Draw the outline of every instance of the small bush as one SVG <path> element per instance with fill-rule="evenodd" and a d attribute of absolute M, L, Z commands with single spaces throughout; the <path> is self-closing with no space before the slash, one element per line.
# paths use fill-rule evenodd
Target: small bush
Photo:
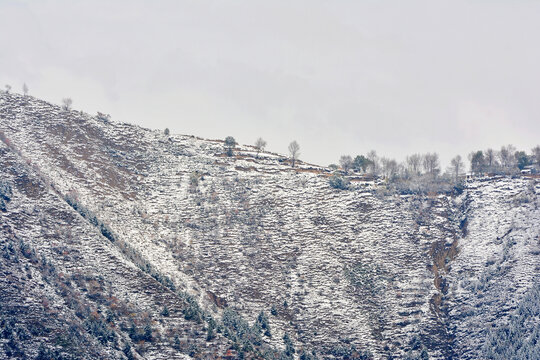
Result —
<path fill-rule="evenodd" d="M 233 136 L 229 136 L 225 139 L 224 143 L 227 156 L 231 157 L 232 155 L 233 157 L 233 150 L 237 143 Z"/>
<path fill-rule="evenodd" d="M 53 358 L 53 354 L 50 350 L 45 347 L 43 343 L 41 343 L 39 347 L 37 356 L 36 356 L 35 360 L 48 360 Z"/>
<path fill-rule="evenodd" d="M 151 324 L 146 324 L 142 330 L 136 327 L 134 323 L 132 323 L 128 331 L 129 337 L 135 342 L 145 341 L 146 342 L 152 342 L 153 339 L 152 332 L 153 331 L 150 325 Z"/>
<path fill-rule="evenodd" d="M 7 211 L 7 203 L 11 200 L 12 194 L 12 189 L 9 183 L 3 181 L 1 182 L 0 183 L 0 211 Z"/>
<path fill-rule="evenodd" d="M 285 345 L 285 349 L 284 354 L 286 358 L 294 359 L 292 358 L 294 358 L 295 348 L 294 350 L 294 345 L 288 334 L 289 333 L 285 333 L 283 337 L 283 340 Z"/>
<path fill-rule="evenodd" d="M 0 183 L 0 198 L 1 198 L 8 202 L 11 200 L 12 193 L 12 189 L 10 184 L 8 182 L 4 181 L 3 181 L 1 182 Z"/>
<path fill-rule="evenodd" d="M 214 339 L 215 337 L 214 328 L 215 330 L 215 322 L 213 321 L 209 321 L 211 322 L 208 322 L 207 332 L 206 341 L 210 341 Z"/>
<path fill-rule="evenodd" d="M 182 311 L 183 315 L 186 320 L 191 320 L 201 324 L 202 321 L 202 310 L 196 301 L 193 297 L 187 294 L 184 294 L 185 299 L 187 303 L 185 308 Z"/>
<path fill-rule="evenodd" d="M 270 324 L 267 315 L 263 312 L 265 311 L 261 311 L 258 316 L 255 325 L 257 329 L 264 330 L 264 335 L 268 337 L 272 337 L 271 336 Z"/>
<path fill-rule="evenodd" d="M 130 360 L 135 359 L 135 358 L 132 353 L 131 346 L 130 347 L 129 343 L 126 343 L 122 351 L 126 356 L 128 360 Z"/>
<path fill-rule="evenodd" d="M 196 172 L 192 172 L 194 173 L 190 174 L 189 181 L 189 185 L 192 187 L 197 187 L 199 183 L 199 179 L 200 177 L 198 173 Z"/>
<path fill-rule="evenodd" d="M 89 319 L 84 322 L 84 326 L 87 331 L 99 340 L 102 344 L 106 344 L 110 342 L 113 343 L 116 341 L 116 334 L 100 316 L 96 316 L 96 314 L 91 314 Z"/>
<path fill-rule="evenodd" d="M 227 307 L 223 313 L 222 319 L 223 325 L 225 328 L 225 335 L 235 342 L 235 343 L 239 343 L 244 345 L 255 344 L 257 345 L 261 343 L 260 334 L 254 329 L 250 328 L 249 324 L 235 311 Z"/>
<path fill-rule="evenodd" d="M 338 175 L 332 175 L 329 180 L 329 185 L 333 188 L 343 190 L 347 190 L 349 187 L 349 181 L 348 179 Z"/>
<path fill-rule="evenodd" d="M 111 116 L 109 114 L 105 114 L 100 112 L 97 112 L 97 119 L 105 123 L 109 123 L 110 121 Z"/>

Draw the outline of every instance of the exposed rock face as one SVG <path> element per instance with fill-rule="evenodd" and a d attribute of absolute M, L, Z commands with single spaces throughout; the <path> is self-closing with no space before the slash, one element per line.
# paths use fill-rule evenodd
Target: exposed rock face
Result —
<path fill-rule="evenodd" d="M 250 146 L 237 146 L 232 157 L 225 156 L 224 143 L 187 136 L 171 135 L 64 110 L 33 98 L 2 94 L 0 104 L 1 157 L 0 177 L 12 190 L 0 211 L 1 246 L 17 245 L 22 241 L 48 260 L 35 260 L 22 254 L 20 263 L 2 260 L 1 314 L 15 313 L 17 321 L 27 324 L 38 318 L 55 334 L 35 335 L 20 341 L 35 344 L 32 354 L 37 354 L 37 344 L 68 330 L 68 323 L 79 326 L 80 338 L 89 339 L 81 350 L 86 356 L 121 357 L 124 344 L 131 344 L 133 355 L 150 359 L 195 356 L 213 358 L 226 355 L 238 356 L 230 334 L 217 332 L 207 340 L 208 324 L 191 320 L 184 311 L 194 299 L 216 319 L 232 308 L 252 324 L 262 310 L 268 318 L 271 336 L 261 335 L 262 344 L 246 354 L 255 358 L 284 347 L 283 336 L 288 333 L 297 351 L 316 351 L 319 357 L 360 358 L 367 349 L 377 358 L 419 356 L 424 348 L 432 359 L 482 358 L 488 327 L 505 327 L 526 292 L 538 283 L 540 244 L 539 180 L 530 178 L 495 178 L 470 181 L 461 195 L 403 196 L 382 194 L 383 183 L 354 181 L 351 191 L 340 191 L 329 187 L 326 169 L 299 162 L 294 170 L 278 154 L 260 153 Z M 150 323 L 153 338 L 138 345 L 137 336 L 130 336 L 129 311 L 137 314 L 132 322 L 142 330 Z M 118 347 L 94 334 L 89 318 L 116 333 Z M 96 313 L 77 314 L 77 304 L 68 303 L 71 296 Z M 115 313 L 116 319 L 109 323 L 106 318 L 111 306 L 133 309 Z M 50 275 L 49 262 L 62 277 Z M 182 351 L 176 351 L 175 336 L 180 340 Z M 171 314 L 163 316 L 164 306 Z M 71 283 L 67 291 L 61 285 Z"/>

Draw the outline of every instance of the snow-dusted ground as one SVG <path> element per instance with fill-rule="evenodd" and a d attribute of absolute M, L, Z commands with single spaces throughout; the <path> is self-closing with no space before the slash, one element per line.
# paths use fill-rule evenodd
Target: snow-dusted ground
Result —
<path fill-rule="evenodd" d="M 484 338 L 488 329 L 505 325 L 526 291 L 539 281 L 540 259 L 540 215 L 539 202 L 540 183 L 525 179 L 502 178 L 488 181 L 476 181 L 468 184 L 466 197 L 468 222 L 467 227 L 467 235 L 460 242 L 460 254 L 452 264 L 452 269 L 449 275 L 451 307 L 450 313 L 457 340 L 457 350 L 463 358 L 477 358 L 477 352 L 484 342 L 477 340 Z"/>
<path fill-rule="evenodd" d="M 356 182 L 349 192 L 329 188 L 326 169 L 303 163 L 293 170 L 279 154 L 262 153 L 257 157 L 253 147 L 238 146 L 233 157 L 224 156 L 223 142 L 178 135 L 169 136 L 132 125 L 104 121 L 76 112 L 65 112 L 44 102 L 15 95 L 0 95 L 0 128 L 14 147 L 64 194 L 71 193 L 104 220 L 121 239 L 137 249 L 162 273 L 171 277 L 177 286 L 196 296 L 202 304 L 218 315 L 225 305 L 236 309 L 252 322 L 262 309 L 269 315 L 272 336 L 265 341 L 279 347 L 284 331 L 290 334 L 297 348 L 316 349 L 319 354 L 353 346 L 371 350 L 377 359 L 390 354 L 401 358 L 410 348 L 412 338 L 418 338 L 433 358 L 475 358 L 488 326 L 506 321 L 510 311 L 537 278 L 540 220 L 537 180 L 504 178 L 470 182 L 461 197 L 382 196 L 374 182 Z M 277 315 L 270 315 L 272 306 Z"/>
<path fill-rule="evenodd" d="M 0 211 L 0 248 L 2 259 L 0 263 L 0 319 L 3 325 L 0 340 L 0 359 L 35 357 L 42 342 L 78 358 L 121 359 L 125 342 L 130 342 L 126 329 L 134 324 L 141 330 L 145 324 L 150 324 L 156 341 L 134 344 L 132 348 L 148 359 L 186 359 L 189 346 L 197 346 L 200 358 L 211 359 L 217 354 L 224 355 L 231 344 L 219 334 L 211 342 L 207 341 L 204 326 L 184 319 L 182 314 L 185 304 L 180 298 L 140 270 L 93 226 L 76 212 L 22 159 L 0 142 L 0 182 L 10 184 L 13 191 L 4 213 Z M 94 315 L 103 320 L 110 311 L 115 319 L 109 324 L 117 333 L 116 346 L 101 343 L 84 332 L 86 320 Z M 171 347 L 176 335 L 181 342 L 184 351 L 177 351 Z M 4 330 L 4 322 L 13 321 L 13 334 Z M 166 306 L 170 313 L 167 317 L 159 315 Z M 7 338 L 15 339 L 15 345 L 9 346 Z M 22 255 L 23 245 L 27 249 L 28 256 Z M 22 353 L 12 350 L 21 349 Z"/>

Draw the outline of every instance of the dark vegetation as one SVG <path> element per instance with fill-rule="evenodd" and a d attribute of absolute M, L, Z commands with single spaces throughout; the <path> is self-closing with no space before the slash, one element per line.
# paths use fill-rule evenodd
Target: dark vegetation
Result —
<path fill-rule="evenodd" d="M 233 150 L 237 143 L 233 136 L 228 136 L 227 138 L 226 136 L 224 143 L 227 156 L 231 157 L 232 155 L 233 157 Z"/>
<path fill-rule="evenodd" d="M 3 352 L 10 358 L 61 359 L 83 359 L 88 357 L 98 356 L 98 351 L 91 348 L 89 337 L 94 337 L 102 344 L 110 343 L 115 345 L 118 338 L 110 326 L 102 316 L 75 287 L 77 282 L 58 272 L 52 262 L 44 255 L 39 253 L 30 245 L 21 239 L 13 238 L 5 238 L 2 245 L 2 261 L 6 266 L 23 268 L 20 270 L 32 279 L 31 268 L 36 269 L 45 282 L 57 289 L 58 294 L 64 298 L 67 306 L 74 311 L 80 322 L 70 321 L 59 327 L 54 316 L 56 310 L 51 307 L 50 299 L 44 295 L 40 303 L 41 313 L 45 316 L 42 320 L 28 321 L 21 321 L 17 306 L 3 306 L 0 310 L 0 337 L 9 341 L 3 345 Z M 38 341 L 34 349 L 40 346 L 36 354 L 32 355 L 34 350 L 27 344 Z"/>
<path fill-rule="evenodd" d="M 101 232 L 105 237 L 118 246 L 127 257 L 142 270 L 171 291 L 177 294 L 184 302 L 183 315 L 185 319 L 199 324 L 204 322 L 206 327 L 206 340 L 211 341 L 216 337 L 216 333 L 221 333 L 232 341 L 234 350 L 241 354 L 255 353 L 260 355 L 264 353 L 266 358 L 277 352 L 264 344 L 261 339 L 261 330 L 265 336 L 271 337 L 269 321 L 264 312 L 261 313 L 252 328 L 235 310 L 229 308 L 225 309 L 221 322 L 216 321 L 209 313 L 202 309 L 194 297 L 186 292 L 177 290 L 172 280 L 159 272 L 133 248 L 124 242 L 118 240 L 109 227 L 96 217 L 94 213 L 82 205 L 72 196 L 64 196 L 67 203 Z M 129 335 L 133 342 L 147 341 L 152 342 L 152 328 L 148 323 L 142 330 L 138 329 L 132 324 L 129 330 Z M 115 336 L 107 332 L 99 321 L 92 321 L 88 325 L 94 335 L 101 340 L 113 341 Z M 166 308 L 161 311 L 161 316 L 168 316 L 169 312 Z"/>
<path fill-rule="evenodd" d="M 12 190 L 11 186 L 8 182 L 4 181 L 0 181 L 0 211 L 4 211 L 4 213 L 7 209 L 7 203 L 12 200 L 11 199 L 12 195 Z"/>
<path fill-rule="evenodd" d="M 488 330 L 486 341 L 482 349 L 482 356 L 488 359 L 501 360 L 506 359 L 527 360 L 540 359 L 540 284 L 537 283 L 520 302 L 517 308 L 510 318 L 507 324 L 494 328 Z"/>
<path fill-rule="evenodd" d="M 341 190 L 347 190 L 349 187 L 350 182 L 349 181 L 346 177 L 336 174 L 335 174 L 330 177 L 329 182 L 330 186 L 333 188 Z"/>

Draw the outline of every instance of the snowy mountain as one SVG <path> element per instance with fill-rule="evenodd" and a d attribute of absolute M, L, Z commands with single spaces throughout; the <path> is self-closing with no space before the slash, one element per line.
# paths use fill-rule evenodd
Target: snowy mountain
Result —
<path fill-rule="evenodd" d="M 165 133 L 61 108 L 31 97 L 4 93 L 0 97 L 0 288 L 0 319 L 2 326 L 0 359 L 15 357 L 172 359 L 177 358 L 303 358 L 376 359 L 399 358 L 464 359 L 493 358 L 508 350 L 504 358 L 540 358 L 538 301 L 540 260 L 540 180 L 533 177 L 494 177 L 469 180 L 462 191 L 447 194 L 401 195 L 386 190 L 386 183 L 354 177 L 349 190 L 337 190 L 328 185 L 329 169 L 301 162 L 293 169 L 283 155 L 257 151 L 253 146 L 236 146 L 233 156 L 226 156 L 223 141 Z M 521 343 L 515 349 L 506 343 Z"/>

